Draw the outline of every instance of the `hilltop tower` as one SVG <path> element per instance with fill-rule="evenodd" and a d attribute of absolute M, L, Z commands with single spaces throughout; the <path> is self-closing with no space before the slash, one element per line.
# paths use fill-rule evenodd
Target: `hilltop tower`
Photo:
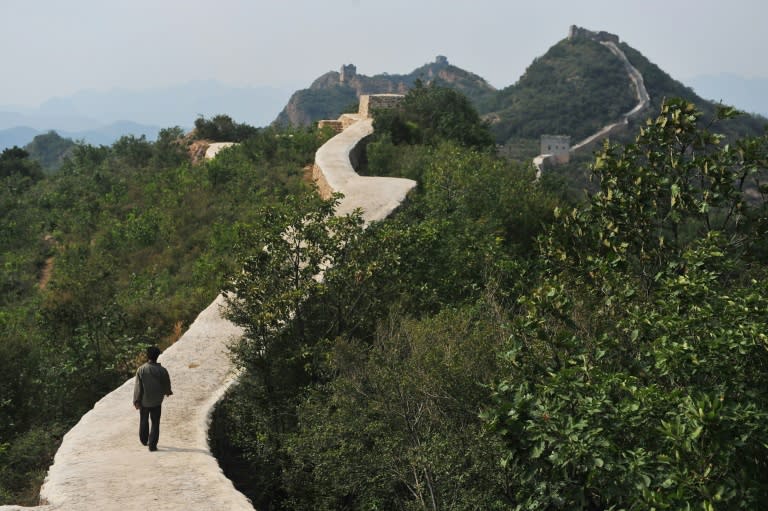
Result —
<path fill-rule="evenodd" d="M 568 40 L 571 41 L 578 39 L 584 39 L 593 40 L 599 42 L 612 42 L 616 44 L 620 42 L 619 36 L 605 31 L 600 31 L 596 32 L 574 25 L 569 26 Z"/>
<path fill-rule="evenodd" d="M 348 65 L 342 65 L 340 71 L 340 83 L 344 84 L 356 76 L 356 67 L 353 63 Z"/>
<path fill-rule="evenodd" d="M 542 135 L 540 141 L 540 154 L 550 156 L 554 162 L 560 164 L 569 162 L 570 156 L 570 136 L 560 135 Z"/>

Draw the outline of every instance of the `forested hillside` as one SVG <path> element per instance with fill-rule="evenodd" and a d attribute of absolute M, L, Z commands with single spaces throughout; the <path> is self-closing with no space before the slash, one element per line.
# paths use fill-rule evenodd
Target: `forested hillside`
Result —
<path fill-rule="evenodd" d="M 72 155 L 76 144 L 70 139 L 62 137 L 54 131 L 49 131 L 48 133 L 35 136 L 30 143 L 23 148 L 29 153 L 30 159 L 37 161 L 45 172 L 50 173 L 54 172 L 60 168 L 66 158 Z"/>
<path fill-rule="evenodd" d="M 723 142 L 735 113 L 723 109 L 714 124 L 684 100 L 662 103 L 632 143 L 603 146 L 591 164 L 597 187 L 593 195 L 573 204 L 547 175 L 537 181 L 528 162 L 498 157 L 492 134 L 468 98 L 450 89 L 419 85 L 408 93 L 402 110 L 378 113 L 361 171 L 414 178 L 420 184 L 394 218 L 363 228 L 360 216 L 334 217 L 332 201 L 321 201 L 303 179 L 304 169 L 329 134 L 312 129 L 254 129 L 222 116 L 196 121 L 197 135 L 241 142 L 208 162 L 191 164 L 187 137 L 177 127 L 164 130 L 156 143 L 128 136 L 108 147 L 76 145 L 55 174 L 47 174 L 19 147 L 0 154 L 0 249 L 3 294 L 0 308 L 0 503 L 32 502 L 62 434 L 100 397 L 131 375 L 146 344 L 169 345 L 220 290 L 230 293 L 230 317 L 247 332 L 232 354 L 242 376 L 217 408 L 210 441 L 225 471 L 259 509 L 758 509 L 768 498 L 768 325 L 768 212 L 765 205 L 768 136 Z M 745 201 L 746 186 L 758 194 Z"/>
<path fill-rule="evenodd" d="M 236 148 L 228 149 L 212 162 L 191 166 L 181 129 L 165 129 L 154 144 L 140 138 L 124 137 L 110 147 L 74 146 L 55 174 L 45 174 L 24 149 L 5 149 L 0 158 L 0 368 L 0 503 L 32 503 L 61 437 L 97 400 L 132 375 L 144 345 L 168 346 L 215 297 L 226 273 L 231 272 L 237 262 L 230 254 L 241 228 L 255 221 L 256 207 L 280 202 L 306 188 L 301 168 L 310 162 L 325 136 L 313 130 L 248 129 L 248 137 Z M 208 135 L 241 126 L 219 115 L 216 122 L 198 118 L 197 124 Z"/>
<path fill-rule="evenodd" d="M 569 135 L 574 144 L 606 125 L 615 122 L 637 104 L 634 90 L 621 61 L 599 42 L 588 37 L 569 37 L 558 42 L 531 63 L 517 82 L 497 91 L 481 77 L 450 64 L 442 57 L 405 75 L 383 74 L 370 77 L 358 75 L 342 79 L 340 72 L 329 72 L 315 80 L 309 88 L 295 93 L 275 122 L 279 125 L 307 125 L 321 119 L 335 119 L 347 109 L 355 107 L 360 94 L 397 92 L 404 93 L 419 82 L 455 89 L 469 98 L 477 110 L 489 124 L 497 144 L 504 145 L 506 153 L 518 158 L 532 158 L 539 153 L 539 137 L 544 134 Z M 716 105 L 696 95 L 690 88 L 675 80 L 626 42 L 618 44 L 630 62 L 642 74 L 652 102 L 651 112 L 657 112 L 665 98 L 680 97 L 692 102 L 711 119 L 715 117 Z M 759 135 L 767 121 L 762 117 L 745 115 L 723 127 L 730 136 Z M 625 142 L 632 141 L 640 126 L 635 123 L 627 133 Z"/>
<path fill-rule="evenodd" d="M 600 188 L 587 201 L 568 205 L 557 198 L 545 180 L 535 182 L 530 166 L 497 157 L 481 119 L 466 98 L 446 89 L 419 86 L 407 95 L 403 111 L 379 115 L 368 150 L 367 171 L 415 178 L 420 186 L 397 216 L 363 230 L 358 217 L 333 218 L 329 204 L 310 197 L 265 209 L 237 251 L 240 270 L 230 276 L 231 318 L 247 330 L 234 355 L 244 374 L 217 408 L 211 439 L 224 470 L 260 509 L 509 509 L 532 510 L 683 509 L 758 509 L 768 497 L 768 363 L 766 202 L 750 206 L 741 193 L 747 182 L 765 193 L 767 138 L 744 139 L 726 146 L 718 132 L 734 113 L 722 110 L 711 127 L 689 102 L 667 101 L 632 144 L 604 146 L 592 164 Z M 312 276 L 325 267 L 322 283 Z"/>
<path fill-rule="evenodd" d="M 498 140 L 506 142 L 519 139 L 537 139 L 543 134 L 566 134 L 571 136 L 574 143 L 588 136 L 632 109 L 637 102 L 622 62 L 605 47 L 596 41 L 586 39 L 562 40 L 532 63 L 517 83 L 499 91 L 493 102 L 483 108 L 484 113 L 488 113 L 492 121 L 492 129 Z"/>
<path fill-rule="evenodd" d="M 361 94 L 394 93 L 405 93 L 419 82 L 454 88 L 475 101 L 484 101 L 494 94 L 495 89 L 481 77 L 450 64 L 445 57 L 439 56 L 434 62 L 426 64 L 407 74 L 383 74 L 372 76 L 357 74 L 355 66 L 343 66 L 344 77 L 340 72 L 331 71 L 317 78 L 309 88 L 296 91 L 273 123 L 279 126 L 306 126 L 323 119 L 334 119 L 351 108 L 357 110 L 358 99 Z"/>

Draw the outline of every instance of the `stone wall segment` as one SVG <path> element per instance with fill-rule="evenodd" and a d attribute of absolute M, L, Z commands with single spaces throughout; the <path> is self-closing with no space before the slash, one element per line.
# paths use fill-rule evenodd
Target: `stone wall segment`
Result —
<path fill-rule="evenodd" d="M 237 380 L 237 374 L 230 357 L 229 346 L 243 335 L 243 330 L 224 317 L 225 298 L 220 294 L 196 319 L 182 337 L 162 354 L 159 360 L 170 372 L 174 394 L 164 400 L 158 452 L 150 452 L 138 442 L 138 413 L 132 406 L 133 378 L 99 400 L 64 437 L 40 491 L 41 507 L 0 506 L 1 511 L 16 511 L 32 509 L 39 511 L 121 511 L 142 510 L 175 511 L 188 509 L 203 510 L 253 511 L 253 505 L 224 475 L 208 445 L 208 432 L 213 409 L 229 387 Z M 335 213 L 342 215 L 361 209 L 366 224 L 383 219 L 400 206 L 417 182 L 408 179 L 359 176 L 353 166 L 357 151 L 363 150 L 363 140 L 373 132 L 372 119 L 358 119 L 317 150 L 313 171 L 320 193 L 327 197 L 335 191 L 345 194 Z"/>

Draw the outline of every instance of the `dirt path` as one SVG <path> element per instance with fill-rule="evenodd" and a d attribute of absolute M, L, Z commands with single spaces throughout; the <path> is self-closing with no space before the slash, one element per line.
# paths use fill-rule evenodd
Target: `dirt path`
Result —
<path fill-rule="evenodd" d="M 39 289 L 45 289 L 51 278 L 55 259 L 51 255 L 51 257 L 46 258 L 45 264 L 41 272 L 38 284 Z"/>

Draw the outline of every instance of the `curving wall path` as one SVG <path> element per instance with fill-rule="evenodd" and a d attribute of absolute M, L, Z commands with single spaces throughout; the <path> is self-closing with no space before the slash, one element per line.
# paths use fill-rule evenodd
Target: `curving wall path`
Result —
<path fill-rule="evenodd" d="M 208 145 L 206 149 L 205 155 L 205 159 L 212 159 L 222 150 L 235 145 L 235 142 L 215 142 Z"/>
<path fill-rule="evenodd" d="M 634 119 L 644 112 L 650 105 L 650 97 L 645 86 L 642 74 L 631 64 L 623 51 L 612 41 L 601 41 L 614 55 L 622 61 L 629 78 L 633 85 L 638 103 L 634 108 L 622 116 L 617 122 L 607 125 L 597 132 L 581 141 L 569 149 L 571 153 L 590 147 L 595 143 L 607 137 L 611 134 L 623 129 L 628 125 L 629 121 Z"/>
<path fill-rule="evenodd" d="M 160 440 L 157 452 L 150 452 L 138 442 L 138 413 L 132 406 L 133 378 L 102 399 L 66 434 L 51 466 L 40 494 L 41 501 L 47 505 L 35 509 L 54 510 L 156 510 L 207 509 L 254 510 L 250 503 L 223 474 L 208 447 L 207 434 L 210 415 L 214 405 L 235 378 L 227 350 L 228 344 L 242 335 L 240 329 L 222 317 L 220 310 L 224 299 L 220 296 L 201 313 L 182 337 L 162 354 L 159 360 L 170 372 L 174 394 L 164 401 Z M 0 507 L 4 510 L 22 508 Z"/>
<path fill-rule="evenodd" d="M 617 122 L 606 125 L 595 133 L 574 145 L 568 150 L 571 154 L 588 149 L 596 143 L 617 132 L 625 129 L 630 121 L 641 115 L 650 105 L 650 96 L 645 86 L 643 76 L 630 62 L 619 46 L 612 41 L 599 41 L 605 46 L 618 58 L 622 61 L 629 78 L 633 85 L 638 103 L 633 109 L 623 115 Z M 552 164 L 553 160 L 552 155 L 542 154 L 533 158 L 533 163 L 536 170 L 536 178 L 538 179 L 546 166 Z"/>
<path fill-rule="evenodd" d="M 384 219 L 396 209 L 404 200 L 409 191 L 416 186 L 416 182 L 410 179 L 383 177 L 368 177 L 360 176 L 354 171 L 353 163 L 364 139 L 373 133 L 372 119 L 368 118 L 357 121 L 323 145 L 316 153 L 313 175 L 321 195 L 327 198 L 332 192 L 342 192 L 344 196 L 337 209 L 337 215 L 344 215 L 358 208 L 363 209 L 363 217 L 366 223 Z"/>
<path fill-rule="evenodd" d="M 174 393 L 164 401 L 158 452 L 151 453 L 138 442 L 138 413 L 132 406 L 133 378 L 99 401 L 65 436 L 41 490 L 42 505 L 32 509 L 43 511 L 62 511 L 201 510 L 254 511 L 251 503 L 222 473 L 208 446 L 208 428 L 213 407 L 236 378 L 228 353 L 228 345 L 242 335 L 242 330 L 222 317 L 223 297 L 219 297 L 201 313 L 182 337 L 162 354 L 159 360 L 170 371 Z M 362 140 L 373 131 L 370 118 L 355 123 L 330 140 L 317 151 L 314 172 L 322 194 L 341 192 L 345 195 L 336 212 L 340 216 L 361 207 L 366 223 L 383 219 L 399 206 L 416 183 L 411 180 L 393 178 L 361 177 L 354 170 L 351 161 Z M 31 509 L 17 506 L 0 506 L 3 511 Z"/>

